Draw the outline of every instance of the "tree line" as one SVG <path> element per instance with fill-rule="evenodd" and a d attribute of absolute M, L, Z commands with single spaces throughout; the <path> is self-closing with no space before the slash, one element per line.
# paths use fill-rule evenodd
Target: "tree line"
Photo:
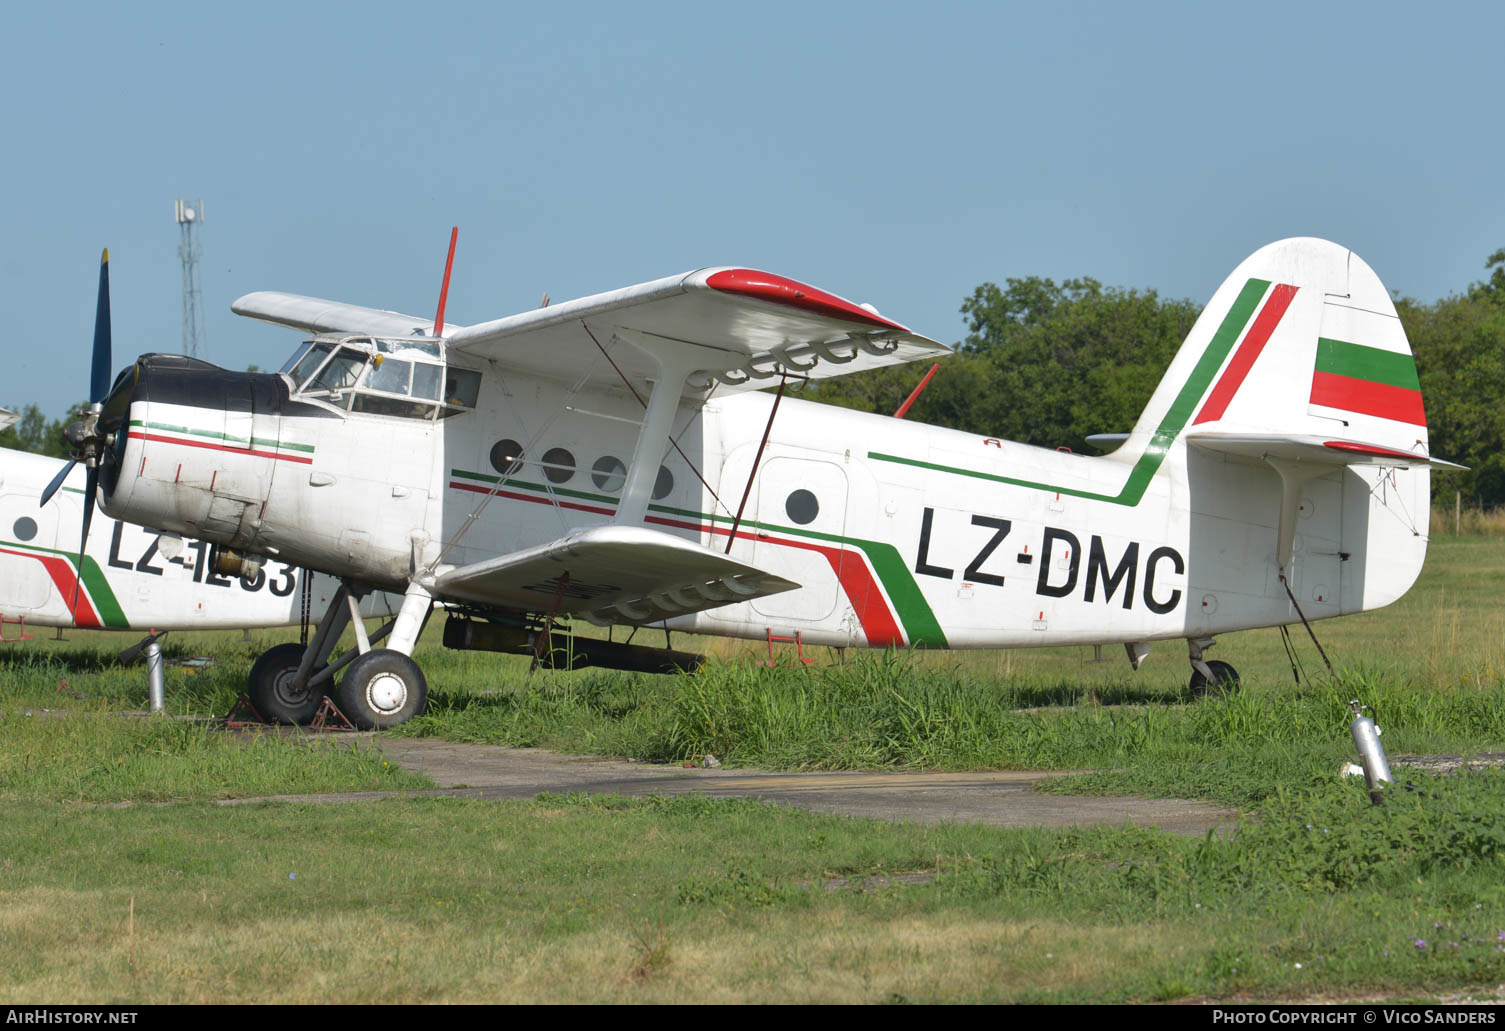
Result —
<path fill-rule="evenodd" d="M 1127 432 L 1136 420 L 1202 309 L 1191 300 L 1162 298 L 1156 291 L 1108 287 L 1089 277 L 1063 281 L 1030 277 L 983 283 L 960 305 L 969 331 L 907 416 L 914 420 L 1037 445 L 1093 452 L 1084 438 L 1093 433 Z M 1397 298 L 1396 307 L 1414 351 L 1427 414 L 1432 454 L 1470 467 L 1467 473 L 1433 476 L 1434 495 L 1460 490 L 1470 505 L 1505 506 L 1505 406 L 1498 397 L 1505 388 L 1505 248 L 1501 248 L 1486 259 L 1487 278 L 1454 295 L 1426 304 L 1411 298 Z M 892 415 L 926 371 L 921 365 L 894 366 L 811 383 L 800 396 L 859 410 Z M 33 404 L 21 408 L 19 423 L 0 432 L 0 446 L 58 456 L 68 454 L 61 430 L 73 415 L 50 420 Z"/>
<path fill-rule="evenodd" d="M 1091 277 L 1063 281 L 1028 277 L 981 284 L 960 306 L 970 330 L 906 416 L 914 420 L 1032 444 L 1097 453 L 1084 439 L 1090 434 L 1131 430 L 1202 308 L 1191 300 L 1162 298 L 1156 291 L 1106 287 Z M 1487 279 L 1429 305 L 1411 298 L 1397 298 L 1396 307 L 1414 352 L 1427 415 L 1431 454 L 1468 466 L 1467 473 L 1433 476 L 1434 497 L 1458 490 L 1469 504 L 1505 506 L 1505 352 L 1505 248 L 1486 259 Z M 892 415 L 927 370 L 907 364 L 811 383 L 800 396 L 865 411 Z"/>

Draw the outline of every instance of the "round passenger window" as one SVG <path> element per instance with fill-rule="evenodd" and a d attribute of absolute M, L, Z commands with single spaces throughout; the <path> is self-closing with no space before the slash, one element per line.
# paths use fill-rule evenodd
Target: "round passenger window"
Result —
<path fill-rule="evenodd" d="M 592 467 L 592 481 L 598 489 L 611 493 L 616 493 L 621 489 L 625 480 L 626 469 L 622 461 L 612 456 L 606 456 L 597 460 Z"/>
<path fill-rule="evenodd" d="M 32 540 L 36 536 L 38 528 L 36 523 L 32 518 L 23 516 L 15 521 L 13 531 L 17 539 L 23 542 Z"/>
<path fill-rule="evenodd" d="M 523 462 L 523 448 L 516 440 L 504 439 L 497 442 L 490 451 L 490 462 L 494 469 L 503 475 L 510 475 L 521 469 Z"/>
<path fill-rule="evenodd" d="M 808 490 L 800 489 L 791 493 L 786 500 L 786 512 L 789 518 L 797 524 L 804 525 L 811 523 L 817 516 L 819 512 L 819 504 L 817 498 Z"/>
<path fill-rule="evenodd" d="M 652 495 L 653 500 L 660 500 L 668 496 L 674 488 L 674 477 L 666 467 L 661 466 L 658 472 Z"/>
<path fill-rule="evenodd" d="M 572 477 L 576 468 L 575 458 L 571 452 L 563 448 L 554 448 L 544 453 L 541 464 L 545 475 L 552 483 L 564 483 Z"/>

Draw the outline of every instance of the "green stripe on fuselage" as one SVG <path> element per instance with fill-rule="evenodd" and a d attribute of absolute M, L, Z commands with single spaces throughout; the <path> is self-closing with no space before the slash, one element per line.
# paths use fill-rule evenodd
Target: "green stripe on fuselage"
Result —
<path fill-rule="evenodd" d="M 92 557 L 84 556 L 82 582 L 100 617 L 102 625 L 106 627 L 126 628 L 130 625 L 102 570 Z M 77 572 L 79 565 L 79 553 L 41 547 L 21 542 L 0 541 L 0 545 L 34 553 L 59 556 L 68 561 Z"/>
<path fill-rule="evenodd" d="M 253 437 L 248 440 L 221 432 L 197 429 L 181 426 L 136 420 L 131 420 L 128 426 L 166 431 L 253 446 L 273 447 L 285 450 L 291 450 L 314 453 L 316 449 L 310 445 Z"/>
<path fill-rule="evenodd" d="M 915 580 L 896 548 L 887 543 L 847 537 L 744 519 L 739 527 L 765 530 L 854 547 L 864 553 L 893 605 L 909 644 L 943 648 L 948 645 L 943 630 Z M 509 479 L 503 486 L 566 496 L 616 506 L 619 498 Z M 669 516 L 676 516 L 702 523 L 731 525 L 733 518 L 650 503 L 648 512 Z M 451 469 L 452 476 L 494 484 L 501 479 L 494 475 Z"/>
<path fill-rule="evenodd" d="M 1164 416 L 1147 446 L 1130 472 L 1122 489 L 1115 496 L 1044 482 L 1027 480 L 870 451 L 867 457 L 877 460 L 1132 507 L 1139 503 L 1172 444 L 1182 431 L 1236 342 L 1242 335 L 1270 284 L 1266 280 L 1250 279 L 1246 283 Z"/>

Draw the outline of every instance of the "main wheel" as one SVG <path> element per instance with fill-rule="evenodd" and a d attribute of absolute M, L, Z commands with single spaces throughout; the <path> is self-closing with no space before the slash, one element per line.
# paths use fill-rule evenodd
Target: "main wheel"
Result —
<path fill-rule="evenodd" d="M 391 649 L 375 649 L 355 659 L 349 666 L 334 693 L 337 705 L 353 724 L 363 729 L 383 729 L 397 725 L 426 711 L 427 684 L 420 668 L 410 657 Z"/>
<path fill-rule="evenodd" d="M 304 646 L 294 643 L 285 643 L 273 647 L 261 655 L 253 666 L 249 677 L 248 695 L 257 712 L 264 718 L 277 723 L 294 725 L 307 723 L 313 718 L 322 701 L 323 691 L 316 689 L 296 690 L 293 682 L 305 651 Z"/>
<path fill-rule="evenodd" d="M 1240 685 L 1239 674 L 1229 663 L 1214 660 L 1208 661 L 1207 665 L 1213 674 L 1214 680 L 1210 682 L 1201 672 L 1194 667 L 1190 682 L 1190 690 L 1193 697 L 1198 698 L 1210 695 L 1225 695 L 1236 691 Z"/>

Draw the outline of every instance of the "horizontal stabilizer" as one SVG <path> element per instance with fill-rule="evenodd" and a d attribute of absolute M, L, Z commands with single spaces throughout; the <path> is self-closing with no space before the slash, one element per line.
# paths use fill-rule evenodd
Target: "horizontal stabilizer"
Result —
<path fill-rule="evenodd" d="M 1423 453 L 1397 450 L 1377 444 L 1351 440 L 1332 440 L 1317 436 L 1295 435 L 1240 434 L 1192 431 L 1186 435 L 1187 442 L 1206 450 L 1260 460 L 1276 459 L 1292 462 L 1333 466 L 1365 465 L 1410 468 L 1423 466 L 1440 470 L 1464 470 L 1463 466 L 1433 458 Z"/>
<path fill-rule="evenodd" d="M 648 624 L 690 613 L 796 589 L 799 584 L 732 559 L 670 534 L 641 527 L 612 525 L 585 529 L 546 544 L 452 570 L 437 578 L 434 591 L 441 597 L 536 612 L 554 611 L 580 615 L 596 623 Z"/>
<path fill-rule="evenodd" d="M 1098 433 L 1085 436 L 1085 442 L 1104 451 L 1109 451 L 1125 443 L 1131 435 L 1127 433 Z"/>
<path fill-rule="evenodd" d="M 432 330 L 432 320 L 390 311 L 370 308 L 277 291 L 260 291 L 243 296 L 232 303 L 232 311 L 236 314 L 314 334 L 326 333 L 352 335 L 392 337 L 426 336 Z"/>

